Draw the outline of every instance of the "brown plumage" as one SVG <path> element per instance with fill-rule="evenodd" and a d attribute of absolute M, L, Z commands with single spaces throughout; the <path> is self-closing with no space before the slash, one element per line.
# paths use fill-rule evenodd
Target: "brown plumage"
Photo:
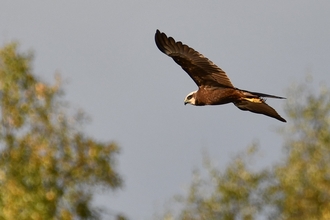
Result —
<path fill-rule="evenodd" d="M 198 52 L 179 41 L 177 42 L 171 37 L 167 37 L 165 33 L 161 33 L 158 29 L 155 35 L 155 42 L 160 51 L 173 58 L 173 60 L 183 68 L 199 87 L 199 90 L 189 93 L 185 99 L 184 103 L 198 106 L 209 105 L 218 105 L 232 103 L 240 109 L 250 111 L 255 113 L 262 114 L 275 118 L 283 122 L 287 122 L 274 109 L 265 103 L 264 97 L 283 99 L 283 97 L 248 91 L 239 89 L 234 87 L 224 71 L 217 66 L 211 61 Z"/>

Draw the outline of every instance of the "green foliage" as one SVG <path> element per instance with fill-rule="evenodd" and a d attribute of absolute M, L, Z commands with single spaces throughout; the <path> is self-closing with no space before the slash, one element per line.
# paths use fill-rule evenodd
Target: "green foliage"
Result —
<path fill-rule="evenodd" d="M 0 219 L 90 219 L 98 217 L 97 209 L 91 206 L 92 192 L 95 187 L 102 187 L 106 189 L 115 189 L 121 186 L 121 180 L 115 169 L 115 155 L 119 152 L 116 143 L 101 143 L 87 136 L 79 129 L 85 120 L 84 115 L 79 112 L 73 116 L 68 116 L 64 103 L 60 101 L 61 94 L 59 78 L 55 85 L 49 85 L 39 80 L 33 75 L 31 65 L 32 55 L 20 53 L 17 48 L 17 44 L 9 44 L 0 50 L 0 100 L 1 110 L 0 145 L 1 149 L 0 156 Z"/>
<path fill-rule="evenodd" d="M 187 205 L 181 213 L 179 219 L 189 220 L 187 219 L 196 220 L 205 219 L 212 220 L 221 219 L 225 220 L 240 219 L 254 219 L 254 217 L 262 207 L 262 201 L 259 196 L 259 183 L 267 177 L 267 173 L 262 172 L 258 173 L 254 173 L 249 170 L 246 155 L 239 155 L 232 161 L 223 173 L 214 168 L 211 164 L 209 158 L 205 157 L 205 164 L 210 177 L 210 179 L 206 181 L 201 179 L 198 172 L 195 173 L 195 177 L 193 183 L 190 188 L 189 197 L 180 199 Z M 251 156 L 255 153 L 256 147 L 252 146 L 246 153 Z"/>
<path fill-rule="evenodd" d="M 286 142 L 285 148 L 288 155 L 284 163 L 276 166 L 275 171 L 276 179 L 278 183 L 269 190 L 273 191 L 276 199 L 272 201 L 277 210 L 278 216 L 285 219 L 330 219 L 330 122 L 330 91 L 322 86 L 320 93 L 316 95 L 306 89 L 306 85 L 302 85 L 289 91 L 291 96 L 286 107 L 286 112 L 292 119 L 291 126 L 284 130 L 284 134 Z"/>
<path fill-rule="evenodd" d="M 288 100 L 286 106 L 286 112 L 290 119 L 288 125 L 282 131 L 285 141 L 285 147 L 286 154 L 281 163 L 274 164 L 272 168 L 259 171 L 249 169 L 248 161 L 254 154 L 244 153 L 237 158 L 222 172 L 210 166 L 206 166 L 210 179 L 194 178 L 187 197 L 183 197 L 180 201 L 183 206 L 178 215 L 169 212 L 162 219 L 191 219 L 196 220 L 223 219 L 228 220 L 241 219 L 248 220 L 263 216 L 263 218 L 296 220 L 307 219 L 330 219 L 330 99 L 330 91 L 323 86 L 317 96 L 310 91 L 307 84 L 291 87 L 288 93 Z"/>
<path fill-rule="evenodd" d="M 237 156 L 227 167 L 224 172 L 221 172 L 212 166 L 209 157 L 204 157 L 205 165 L 209 178 L 205 179 L 201 178 L 200 173 L 195 170 L 194 178 L 189 190 L 189 195 L 185 197 L 178 196 L 176 200 L 185 205 L 176 218 L 173 212 L 168 212 L 162 219 L 203 220 L 213 220 L 222 219 L 227 220 L 242 219 L 246 220 L 255 219 L 258 213 L 262 210 L 263 206 L 262 194 L 264 186 L 260 185 L 260 183 L 269 178 L 268 173 L 263 171 L 257 172 L 251 171 L 248 165 L 249 159 L 255 156 L 257 148 L 254 144 L 247 151 L 242 154 Z"/>

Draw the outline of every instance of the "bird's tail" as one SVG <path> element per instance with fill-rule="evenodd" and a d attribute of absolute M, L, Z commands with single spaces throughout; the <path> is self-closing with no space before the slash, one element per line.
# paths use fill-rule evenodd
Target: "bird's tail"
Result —
<path fill-rule="evenodd" d="M 245 97 L 241 98 L 241 99 L 234 102 L 235 105 L 240 109 L 244 111 L 250 111 L 259 114 L 263 114 L 277 119 L 283 122 L 287 121 L 279 115 L 274 109 L 265 103 L 265 99 L 263 98 L 273 98 L 284 99 L 286 98 L 282 97 L 262 93 L 252 92 L 243 90 L 239 90 L 244 94 Z"/>
<path fill-rule="evenodd" d="M 275 118 L 283 122 L 286 122 L 286 120 L 279 115 L 273 108 L 268 105 L 263 101 L 258 102 L 257 100 L 246 99 L 242 99 L 242 100 L 235 102 L 234 101 L 235 106 L 244 111 L 250 111 L 259 114 L 267 115 L 267 116 Z"/>

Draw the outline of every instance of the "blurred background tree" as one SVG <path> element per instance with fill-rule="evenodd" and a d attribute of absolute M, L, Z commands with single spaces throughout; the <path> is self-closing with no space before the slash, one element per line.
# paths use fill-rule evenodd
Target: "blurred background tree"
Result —
<path fill-rule="evenodd" d="M 0 149 L 0 219 L 96 219 L 100 217 L 100 209 L 91 206 L 91 200 L 93 196 L 93 191 L 97 188 L 113 190 L 121 186 L 122 181 L 116 170 L 116 162 L 115 157 L 119 149 L 114 142 L 102 143 L 86 136 L 81 130 L 82 124 L 87 120 L 83 113 L 78 112 L 72 116 L 68 116 L 68 108 L 60 99 L 61 95 L 60 80 L 54 85 L 49 85 L 37 79 L 32 72 L 32 55 L 19 52 L 16 43 L 5 45 L 0 51 L 0 102 L 1 106 Z"/>
<path fill-rule="evenodd" d="M 288 101 L 285 109 L 287 114 L 291 119 L 289 125 L 282 132 L 285 139 L 285 144 L 284 148 L 287 155 L 284 162 L 275 166 L 272 172 L 276 179 L 275 184 L 268 188 L 266 192 L 270 197 L 269 203 L 275 208 L 275 213 L 274 217 L 278 219 L 330 219 L 330 91 L 325 85 L 321 86 L 319 92 L 315 95 L 307 84 L 293 86 L 288 92 Z"/>
<path fill-rule="evenodd" d="M 194 173 L 194 177 L 187 196 L 177 196 L 176 200 L 183 206 L 180 210 L 169 211 L 160 219 L 205 220 L 219 219 L 232 220 L 242 219 L 246 220 L 257 219 L 281 219 L 296 220 L 307 219 L 311 220 L 330 219 L 330 91 L 324 85 L 320 87 L 318 94 L 314 94 L 307 82 L 300 85 L 293 85 L 287 92 L 288 99 L 286 103 L 285 110 L 289 118 L 287 126 L 280 131 L 285 139 L 284 147 L 285 155 L 281 162 L 273 165 L 268 169 L 251 169 L 248 162 L 253 158 L 257 148 L 253 146 L 241 154 L 229 164 L 225 170 L 221 171 L 211 166 L 210 158 L 205 157 L 208 178 L 201 178 L 198 171 Z"/>

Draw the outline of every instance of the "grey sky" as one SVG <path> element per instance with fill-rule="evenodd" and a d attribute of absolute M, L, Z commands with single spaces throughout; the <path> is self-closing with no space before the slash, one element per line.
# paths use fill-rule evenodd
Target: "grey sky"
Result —
<path fill-rule="evenodd" d="M 162 211 L 163 205 L 175 194 L 185 192 L 191 180 L 192 170 L 202 164 L 202 149 L 206 149 L 217 166 L 221 168 L 237 153 L 255 140 L 259 141 L 262 153 L 258 165 L 267 166 L 278 160 L 281 153 L 282 138 L 273 130 L 286 124 L 265 116 L 240 111 L 232 104 L 214 107 L 183 106 L 183 99 L 190 92 L 196 89 L 196 85 L 180 67 L 156 48 L 154 41 L 154 32 L 158 29 L 192 47 L 210 59 L 226 72 L 234 86 L 243 89 L 283 96 L 292 82 L 302 81 L 307 73 L 312 73 L 316 87 L 322 80 L 329 86 L 330 76 L 330 1 L 188 1 L 45 1 L 10 1 L 0 0 L 0 41 L 2 45 L 12 40 L 19 40 L 22 50 L 31 49 L 35 51 L 34 72 L 49 82 L 53 82 L 53 75 L 57 71 L 70 82 L 65 86 L 66 98 L 74 107 L 84 109 L 93 119 L 86 129 L 89 134 L 103 141 L 115 140 L 123 150 L 118 158 L 119 170 L 125 181 L 125 186 L 121 191 L 98 197 L 96 203 L 125 214 L 132 219 L 150 219 L 155 211 Z M 268 103 L 287 119 L 283 111 L 285 101 L 268 99 Z"/>

